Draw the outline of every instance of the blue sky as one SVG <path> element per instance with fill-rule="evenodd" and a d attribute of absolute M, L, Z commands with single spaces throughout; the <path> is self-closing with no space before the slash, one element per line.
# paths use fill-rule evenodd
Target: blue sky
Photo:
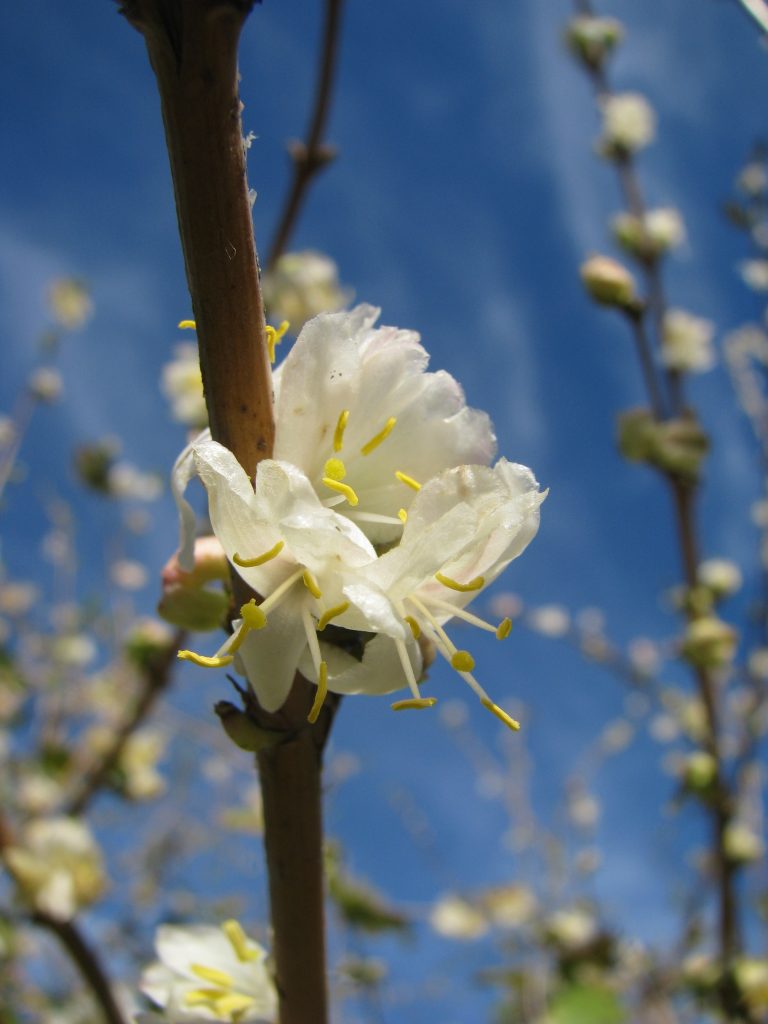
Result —
<path fill-rule="evenodd" d="M 587 251 L 606 247 L 606 219 L 621 207 L 615 183 L 591 150 L 598 128 L 588 84 L 563 53 L 559 28 L 571 9 L 565 0 L 500 0 L 373 4 L 350 0 L 330 135 L 340 158 L 316 183 L 293 245 L 327 250 L 359 299 L 383 306 L 382 321 L 420 330 L 435 367 L 447 368 L 463 383 L 469 403 L 489 410 L 502 454 L 530 465 L 549 492 L 539 536 L 504 581 L 529 602 L 608 608 L 609 631 L 619 640 L 671 631 L 657 596 L 678 579 L 667 497 L 651 474 L 622 463 L 614 449 L 616 411 L 641 401 L 639 380 L 620 321 L 587 305 L 576 270 Z M 72 445 L 116 433 L 129 459 L 165 473 L 183 440 L 158 391 L 158 374 L 179 338 L 174 324 L 189 312 L 158 105 L 142 42 L 108 2 L 28 0 L 0 11 L 0 122 L 5 152 L 0 171 L 0 327 L 3 343 L 0 408 L 9 407 L 34 362 L 34 341 L 46 319 L 42 301 L 46 282 L 57 273 L 82 274 L 93 290 L 97 313 L 85 332 L 67 342 L 60 359 L 69 401 L 38 416 L 23 454 L 38 480 L 69 494 Z M 668 270 L 672 301 L 728 329 L 760 312 L 734 274 L 742 244 L 717 209 L 755 138 L 764 131 L 768 56 L 751 24 L 726 0 L 617 0 L 600 8 L 625 20 L 629 35 L 612 69 L 617 88 L 644 91 L 659 113 L 659 140 L 640 160 L 650 203 L 681 207 L 690 239 Z M 475 775 L 436 715 L 392 716 L 383 700 L 347 700 L 336 729 L 335 749 L 356 751 L 364 769 L 335 797 L 329 820 L 347 844 L 352 864 L 397 899 L 419 904 L 456 879 L 468 888 L 515 877 L 517 862 L 499 839 L 509 824 L 500 803 L 477 797 Z M 530 708 L 526 740 L 534 762 L 533 798 L 544 819 L 555 813 L 566 772 L 606 721 L 622 713 L 619 685 L 556 643 L 521 632 L 501 648 L 475 643 L 481 680 L 498 696 L 515 695 Z M 285 139 L 303 132 L 314 71 L 317 0 L 264 0 L 245 29 L 241 53 L 244 126 L 257 134 L 249 159 L 257 243 L 269 238 L 286 185 Z M 658 748 L 642 736 L 598 785 L 605 807 L 600 833 L 606 864 L 595 886 L 616 920 L 650 937 L 671 938 L 666 879 L 686 845 L 656 818 L 671 784 L 657 770 Z M 756 493 L 746 429 L 734 410 L 723 366 L 690 388 L 715 436 L 702 525 L 707 553 L 733 557 L 748 570 L 755 553 L 747 506 Z M 29 507 L 46 489 L 16 491 L 5 512 L 1 551 L 12 573 L 36 573 L 44 520 Z M 392 807 L 392 794 L 403 790 L 425 809 L 447 867 L 443 878 L 412 843 Z M 98 587 L 108 513 L 91 501 L 78 507 L 84 589 Z M 175 545 L 175 521 L 166 502 L 135 552 L 157 571 Z M 470 702 L 472 730 L 495 753 L 501 740 L 494 720 Z M 461 990 L 443 1024 L 468 1022 L 486 998 Z M 427 947 L 432 963 L 446 963 L 457 951 L 436 942 Z M 418 973 L 408 950 L 394 965 L 404 978 Z M 438 669 L 434 686 L 450 693 L 455 681 Z M 182 673 L 179 688 L 196 686 L 196 677 Z M 406 1007 L 398 1021 L 423 1020 Z"/>

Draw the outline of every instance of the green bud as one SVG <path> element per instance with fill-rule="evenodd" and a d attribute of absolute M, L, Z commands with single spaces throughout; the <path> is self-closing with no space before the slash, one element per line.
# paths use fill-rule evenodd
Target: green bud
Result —
<path fill-rule="evenodd" d="M 725 828 L 723 839 L 724 851 L 728 860 L 735 864 L 745 865 L 761 860 L 765 853 L 765 847 L 761 838 L 754 830 L 744 823 L 734 821 Z"/>
<path fill-rule="evenodd" d="M 615 18 L 586 15 L 578 15 L 569 20 L 565 33 L 565 41 L 574 56 L 591 69 L 599 69 L 604 61 L 623 38 L 624 32 L 622 24 Z"/>
<path fill-rule="evenodd" d="M 245 751 L 254 752 L 271 747 L 283 741 L 285 737 L 284 733 L 278 731 L 263 729 L 245 712 L 228 701 L 219 701 L 214 706 L 214 711 L 218 717 L 225 731 L 234 744 Z"/>
<path fill-rule="evenodd" d="M 659 425 L 659 432 L 653 457 L 650 461 L 660 469 L 687 482 L 697 482 L 701 465 L 709 450 L 709 439 L 693 415 L 689 413 L 676 419 L 665 421 Z"/>
<path fill-rule="evenodd" d="M 734 655 L 738 637 L 735 630 L 717 617 L 712 615 L 692 620 L 689 624 L 681 646 L 681 656 L 691 664 L 700 668 L 718 669 L 729 665 Z"/>
<path fill-rule="evenodd" d="M 229 607 L 229 596 L 220 590 L 174 584 L 165 587 L 157 611 L 161 618 L 173 625 L 196 632 L 210 631 L 221 627 Z"/>
<path fill-rule="evenodd" d="M 698 796 L 705 797 L 711 795 L 717 772 L 717 763 L 711 755 L 703 751 L 698 751 L 689 755 L 685 760 L 682 773 L 682 781 L 687 791 Z"/>
<path fill-rule="evenodd" d="M 611 307 L 628 310 L 636 309 L 638 305 L 635 282 L 631 273 L 619 262 L 609 257 L 594 254 L 581 265 L 580 273 L 583 284 L 588 294 L 599 304 Z"/>
<path fill-rule="evenodd" d="M 659 423 L 650 411 L 644 408 L 636 408 L 620 414 L 618 420 L 618 446 L 621 453 L 628 461 L 639 462 L 651 462 L 658 443 Z"/>

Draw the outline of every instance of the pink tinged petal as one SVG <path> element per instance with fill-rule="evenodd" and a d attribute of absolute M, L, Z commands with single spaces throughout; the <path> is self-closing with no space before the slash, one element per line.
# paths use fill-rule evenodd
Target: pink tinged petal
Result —
<path fill-rule="evenodd" d="M 196 517 L 194 511 L 184 496 L 187 486 L 196 472 L 193 454 L 195 445 L 210 438 L 210 430 L 206 429 L 190 444 L 183 449 L 174 464 L 171 475 L 171 492 L 178 510 L 180 530 L 180 547 L 178 555 L 178 563 L 182 570 L 190 573 L 194 567 L 194 545 L 196 530 Z"/>
<path fill-rule="evenodd" d="M 273 713 L 282 706 L 290 691 L 300 658 L 307 644 L 306 636 L 301 616 L 301 606 L 306 599 L 303 592 L 298 592 L 301 584 L 297 584 L 296 593 L 291 593 L 268 616 L 267 626 L 257 631 L 250 631 L 236 655 L 235 664 L 247 678 L 264 710 Z"/>

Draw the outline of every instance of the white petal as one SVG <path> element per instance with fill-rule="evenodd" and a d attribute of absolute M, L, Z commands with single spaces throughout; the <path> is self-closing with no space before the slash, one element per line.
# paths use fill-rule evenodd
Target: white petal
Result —
<path fill-rule="evenodd" d="M 195 445 L 210 438 L 210 430 L 206 429 L 190 444 L 183 449 L 174 464 L 171 475 L 171 492 L 178 510 L 180 525 L 180 545 L 178 560 L 180 567 L 186 572 L 192 571 L 194 564 L 194 544 L 196 529 L 196 517 L 193 509 L 184 497 L 187 486 L 196 472 L 193 455 Z"/>
<path fill-rule="evenodd" d="M 385 634 L 390 637 L 404 639 L 410 634 L 410 629 L 404 623 L 393 607 L 392 602 L 382 590 L 365 582 L 347 583 L 343 588 L 343 596 L 354 606 L 339 622 L 348 628 Z"/>
<path fill-rule="evenodd" d="M 321 642 L 321 652 L 328 666 L 328 687 L 333 692 L 351 695 L 356 694 L 378 695 L 392 692 L 408 686 L 394 641 L 385 636 L 375 636 L 365 644 L 362 660 L 357 659 L 336 645 Z M 422 660 L 419 647 L 409 632 L 406 647 L 415 677 L 419 679 L 422 669 Z M 309 654 L 305 652 L 298 668 L 306 678 L 316 682 L 314 667 Z"/>
<path fill-rule="evenodd" d="M 306 645 L 306 636 L 301 617 L 301 606 L 305 599 L 303 592 L 297 596 L 290 594 L 277 609 L 269 613 L 266 627 L 249 633 L 236 656 L 236 664 L 249 681 L 262 707 L 268 712 L 274 712 L 282 706 L 290 691 L 301 655 Z"/>

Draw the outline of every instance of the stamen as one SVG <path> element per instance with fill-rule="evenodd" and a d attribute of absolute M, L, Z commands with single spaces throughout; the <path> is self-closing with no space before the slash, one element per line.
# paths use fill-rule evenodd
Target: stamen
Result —
<path fill-rule="evenodd" d="M 237 957 L 240 962 L 247 962 L 259 959 L 260 955 L 259 951 L 248 947 L 248 939 L 239 922 L 233 919 L 230 919 L 222 923 L 222 929 L 232 946 Z"/>
<path fill-rule="evenodd" d="M 230 974 L 219 969 L 193 963 L 190 967 L 191 972 L 197 977 L 204 981 L 209 982 L 222 988 L 232 988 L 234 981 Z"/>
<path fill-rule="evenodd" d="M 182 650 L 177 653 L 177 657 L 182 660 L 187 660 L 201 667 L 208 668 L 216 668 L 223 667 L 230 664 L 234 660 L 231 655 L 217 656 L 210 657 L 198 654 L 189 650 Z"/>
<path fill-rule="evenodd" d="M 514 731 L 519 731 L 521 727 L 519 722 L 514 719 L 488 698 L 480 700 L 485 708 L 491 711 L 497 718 Z"/>
<path fill-rule="evenodd" d="M 510 634 L 512 627 L 512 621 L 509 617 L 505 617 L 499 625 L 496 631 L 496 637 L 500 640 L 506 639 Z"/>
<path fill-rule="evenodd" d="M 346 498 L 350 505 L 355 506 L 359 503 L 359 499 L 353 488 L 348 485 L 332 479 L 326 476 L 322 480 L 323 484 L 331 489 L 336 491 L 341 494 Z"/>
<path fill-rule="evenodd" d="M 240 607 L 240 614 L 244 624 L 250 630 L 257 630 L 262 628 L 267 624 L 267 619 L 261 607 L 257 605 L 254 597 L 248 602 Z"/>
<path fill-rule="evenodd" d="M 276 345 L 279 344 L 289 327 L 289 321 L 283 320 L 277 329 L 270 325 L 266 325 L 265 332 L 270 363 L 274 363 L 276 358 Z"/>
<path fill-rule="evenodd" d="M 343 437 L 350 414 L 350 410 L 341 410 L 334 433 L 333 447 L 335 452 L 341 452 L 343 444 Z"/>
<path fill-rule="evenodd" d="M 435 579 L 443 585 L 458 592 L 465 593 L 481 590 L 485 585 L 485 578 L 479 575 L 467 583 L 460 583 L 439 572 L 435 574 Z"/>
<path fill-rule="evenodd" d="M 398 510 L 398 517 L 400 521 L 404 524 L 406 523 L 408 515 L 406 509 L 402 508 Z"/>
<path fill-rule="evenodd" d="M 192 1007 L 202 1005 L 206 1005 L 215 1008 L 216 1001 L 222 994 L 220 989 L 211 989 L 202 988 L 198 989 L 190 990 L 184 994 L 184 1005 Z"/>
<path fill-rule="evenodd" d="M 299 568 L 278 586 L 260 605 L 262 611 L 266 614 L 271 610 L 279 605 L 285 595 L 295 583 L 302 578 L 304 570 Z"/>
<path fill-rule="evenodd" d="M 196 330 L 196 321 L 192 319 L 183 319 L 178 324 L 178 329 L 189 329 Z"/>
<path fill-rule="evenodd" d="M 249 568 L 262 565 L 278 556 L 285 546 L 284 541 L 280 540 L 271 548 L 262 554 L 250 559 L 241 557 L 236 551 L 233 555 L 232 560 L 236 566 Z"/>
<path fill-rule="evenodd" d="M 430 595 L 429 600 L 429 604 L 450 612 L 451 615 L 488 632 L 494 633 L 499 639 L 503 639 L 508 634 L 511 627 L 511 620 L 509 623 L 509 627 L 504 635 L 499 638 L 499 630 L 501 630 L 504 623 L 497 627 L 475 615 L 440 598 Z"/>
<path fill-rule="evenodd" d="M 395 477 L 402 483 L 417 491 L 421 490 L 421 484 L 411 477 L 400 471 L 395 471 Z"/>
<path fill-rule="evenodd" d="M 408 624 L 411 630 L 414 639 L 418 640 L 421 634 L 421 628 L 415 618 L 411 616 L 406 615 L 405 620 Z"/>
<path fill-rule="evenodd" d="M 318 717 L 328 692 L 327 678 L 328 674 L 327 663 L 321 660 L 319 675 L 318 674 L 317 692 L 311 709 L 307 716 L 307 720 L 310 724 L 314 724 Z"/>
<path fill-rule="evenodd" d="M 303 571 L 302 576 L 302 580 L 305 586 L 315 599 L 320 599 L 322 596 L 318 583 L 312 573 L 308 569 Z"/>
<path fill-rule="evenodd" d="M 403 640 L 396 638 L 394 642 L 405 677 L 409 687 L 415 699 L 421 699 L 417 683 L 406 646 Z"/>
<path fill-rule="evenodd" d="M 433 706 L 437 703 L 437 698 L 431 697 L 426 698 L 421 698 L 405 699 L 391 704 L 391 709 L 395 711 L 410 709 L 418 709 L 429 708 Z"/>
<path fill-rule="evenodd" d="M 367 442 L 361 447 L 360 452 L 363 456 L 367 456 L 385 440 L 392 431 L 396 423 L 396 417 L 389 417 L 383 428 Z"/>
<path fill-rule="evenodd" d="M 338 605 L 331 607 L 324 612 L 319 619 L 316 628 L 318 632 L 322 632 L 331 620 L 341 615 L 350 607 L 350 601 L 344 601 Z"/>
<path fill-rule="evenodd" d="M 335 481 L 342 481 L 346 476 L 346 468 L 343 461 L 337 458 L 329 458 L 325 464 L 323 472 L 325 476 Z"/>
<path fill-rule="evenodd" d="M 475 666 L 475 661 L 469 652 L 465 650 L 457 650 L 452 656 L 450 660 L 451 666 L 459 672 L 471 672 Z"/>
<path fill-rule="evenodd" d="M 388 525 L 401 526 L 401 519 L 376 513 L 349 511 L 346 516 L 354 521 L 361 522 L 383 523 Z M 329 507 L 328 501 L 324 503 Z"/>
<path fill-rule="evenodd" d="M 323 664 L 323 655 L 319 646 L 319 641 L 314 629 L 314 623 L 305 602 L 301 609 L 301 620 L 306 638 L 307 646 L 312 657 L 312 664 L 318 680 L 321 676 L 321 667 Z"/>
<path fill-rule="evenodd" d="M 221 1019 L 235 1022 L 241 1020 L 243 1013 L 254 1005 L 256 999 L 252 996 L 236 992 L 230 992 L 220 996 L 215 1000 L 214 1009 Z"/>

